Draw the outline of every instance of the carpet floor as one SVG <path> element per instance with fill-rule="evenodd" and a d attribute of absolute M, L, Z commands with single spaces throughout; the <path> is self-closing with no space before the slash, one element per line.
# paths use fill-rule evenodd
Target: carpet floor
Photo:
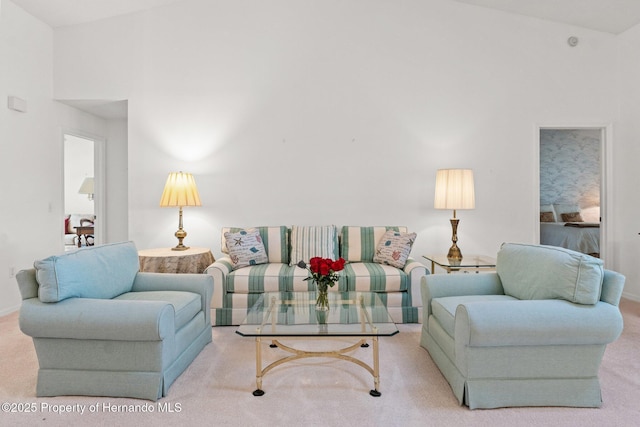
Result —
<path fill-rule="evenodd" d="M 168 396 L 156 402 L 123 398 L 68 396 L 49 398 L 35 398 L 35 389 L 38 365 L 32 341 L 19 331 L 17 312 L 0 318 L 0 400 L 3 404 L 0 414 L 0 425 L 23 426 L 47 425 L 54 426 L 86 425 L 153 426 L 166 423 L 197 426 L 335 426 L 352 425 L 385 426 L 635 426 L 640 418 L 640 303 L 623 300 L 621 305 L 626 327 L 620 339 L 608 346 L 600 370 L 603 404 L 601 408 L 544 407 L 540 408 L 508 408 L 472 411 L 458 403 L 427 351 L 419 346 L 421 324 L 398 325 L 400 333 L 395 336 L 382 338 L 380 343 L 381 397 L 371 397 L 368 392 L 373 386 L 372 376 L 362 368 L 346 361 L 325 358 L 305 359 L 277 367 L 263 378 L 264 397 L 254 397 L 251 392 L 255 389 L 255 342 L 250 338 L 243 338 L 235 333 L 236 327 L 212 327 L 213 340 L 170 388 Z M 271 361 L 283 353 L 264 344 L 263 356 Z M 371 363 L 371 347 L 357 349 L 353 354 Z"/>

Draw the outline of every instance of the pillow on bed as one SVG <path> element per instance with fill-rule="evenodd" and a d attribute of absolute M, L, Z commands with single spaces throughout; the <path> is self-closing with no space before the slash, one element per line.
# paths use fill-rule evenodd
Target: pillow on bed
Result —
<path fill-rule="evenodd" d="M 555 217 L 553 212 L 540 212 L 540 222 L 555 222 Z"/>
<path fill-rule="evenodd" d="M 562 213 L 561 216 L 563 222 L 584 222 L 582 217 L 581 216 L 580 212 L 573 212 L 569 213 Z"/>
<path fill-rule="evenodd" d="M 557 203 L 553 205 L 556 217 L 556 221 L 565 221 L 563 220 L 562 219 L 562 214 L 580 212 L 580 207 L 576 204 L 569 204 Z"/>
<path fill-rule="evenodd" d="M 557 218 L 555 210 L 553 205 L 551 204 L 541 204 L 540 206 L 541 222 L 556 222 Z M 542 214 L 545 213 L 550 213 L 552 219 L 548 221 L 543 221 L 542 218 Z"/>

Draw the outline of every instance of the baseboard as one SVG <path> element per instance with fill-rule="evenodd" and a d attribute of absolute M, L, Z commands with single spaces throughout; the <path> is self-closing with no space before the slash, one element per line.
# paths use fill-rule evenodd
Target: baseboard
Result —
<path fill-rule="evenodd" d="M 631 293 L 625 292 L 623 292 L 622 296 L 623 298 L 631 300 L 631 301 L 640 302 L 640 295 L 636 295 Z"/>
<path fill-rule="evenodd" d="M 20 306 L 20 304 L 18 304 L 18 305 L 4 309 L 5 310 L 0 310 L 0 317 L 11 314 L 12 313 L 19 310 Z"/>

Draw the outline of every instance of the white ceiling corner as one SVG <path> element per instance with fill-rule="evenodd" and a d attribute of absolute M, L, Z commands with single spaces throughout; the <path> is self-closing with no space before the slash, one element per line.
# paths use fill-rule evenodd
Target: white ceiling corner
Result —
<path fill-rule="evenodd" d="M 619 34 L 640 23 L 640 1 L 636 0 L 454 0 L 459 2 L 527 16 L 613 34 Z"/>
<path fill-rule="evenodd" d="M 503 11 L 614 34 L 619 34 L 640 23 L 640 0 L 450 0 Z M 177 2 L 183 0 L 10 0 L 26 11 L 54 28 L 91 22 L 116 16 L 133 13 Z"/>
<path fill-rule="evenodd" d="M 42 21 L 54 28 L 91 22 L 116 16 L 129 14 L 176 2 L 182 0 L 10 0 L 15 4 Z"/>

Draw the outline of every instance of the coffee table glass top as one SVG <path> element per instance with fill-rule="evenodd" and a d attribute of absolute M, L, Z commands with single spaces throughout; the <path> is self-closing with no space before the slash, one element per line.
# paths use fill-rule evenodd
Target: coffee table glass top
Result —
<path fill-rule="evenodd" d="M 249 337 L 318 336 L 390 336 L 398 333 L 398 329 L 378 295 L 373 292 L 337 292 L 329 291 L 329 312 L 316 311 L 316 292 L 276 292 L 264 293 L 249 311 L 245 319 L 236 332 L 241 335 Z"/>

